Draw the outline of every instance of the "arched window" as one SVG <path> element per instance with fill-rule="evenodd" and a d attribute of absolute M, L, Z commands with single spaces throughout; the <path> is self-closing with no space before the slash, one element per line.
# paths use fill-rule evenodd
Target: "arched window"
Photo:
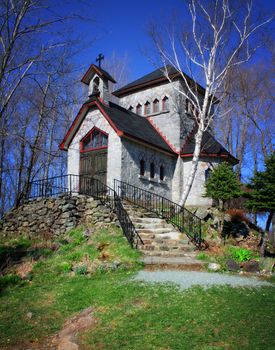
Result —
<path fill-rule="evenodd" d="M 105 133 L 95 128 L 94 127 L 81 141 L 81 151 L 84 152 L 93 150 L 101 148 L 107 148 L 108 139 L 108 135 Z"/>
<path fill-rule="evenodd" d="M 164 111 L 168 111 L 169 109 L 169 100 L 167 96 L 165 96 L 162 100 L 162 110 Z"/>
<path fill-rule="evenodd" d="M 160 173 L 159 177 L 160 175 L 160 180 L 163 181 L 165 176 L 165 172 L 164 167 L 162 164 L 160 167 Z"/>
<path fill-rule="evenodd" d="M 144 176 L 145 172 L 145 162 L 142 158 L 140 161 L 140 175 L 143 176 Z"/>
<path fill-rule="evenodd" d="M 155 165 L 152 161 L 150 164 L 150 177 L 152 180 L 155 176 Z"/>
<path fill-rule="evenodd" d="M 189 100 L 187 97 L 185 100 L 185 111 L 187 114 L 188 110 Z"/>
<path fill-rule="evenodd" d="M 138 104 L 136 107 L 136 114 L 137 114 L 141 115 L 142 111 L 142 107 L 141 104 Z"/>
<path fill-rule="evenodd" d="M 156 98 L 153 102 L 153 113 L 158 113 L 159 111 L 159 100 L 157 99 Z"/>
<path fill-rule="evenodd" d="M 144 106 L 144 115 L 149 115 L 151 112 L 151 106 L 149 101 L 147 101 Z"/>
<path fill-rule="evenodd" d="M 133 106 L 131 106 L 127 109 L 130 111 L 133 111 Z"/>
<path fill-rule="evenodd" d="M 99 84 L 100 82 L 99 77 L 95 77 L 95 79 L 93 81 L 93 88 L 92 95 L 99 95 L 100 91 L 99 90 Z"/>
<path fill-rule="evenodd" d="M 205 182 L 207 182 L 211 175 L 212 170 L 208 167 L 205 171 Z"/>

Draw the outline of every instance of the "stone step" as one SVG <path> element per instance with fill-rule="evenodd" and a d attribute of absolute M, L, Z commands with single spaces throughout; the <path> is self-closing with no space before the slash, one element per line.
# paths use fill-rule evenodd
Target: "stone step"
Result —
<path fill-rule="evenodd" d="M 193 246 L 188 239 L 171 239 L 170 237 L 166 237 L 162 235 L 155 235 L 145 234 L 141 234 L 140 237 L 141 237 L 143 241 L 147 241 L 151 243 L 161 244 L 174 245 L 188 245 Z"/>
<path fill-rule="evenodd" d="M 152 223 L 150 224 L 154 223 L 158 223 L 167 224 L 167 223 L 164 219 L 158 218 L 139 217 L 131 218 L 131 215 L 130 217 L 133 223 L 149 223 L 147 224 Z"/>
<path fill-rule="evenodd" d="M 195 254 L 191 252 L 167 251 L 157 251 L 151 250 L 153 251 L 142 251 L 145 257 L 146 256 L 165 257 L 184 257 L 195 258 L 196 255 Z"/>
<path fill-rule="evenodd" d="M 160 222 L 158 223 L 150 223 L 144 222 L 146 223 L 135 223 L 134 225 L 136 229 L 151 229 L 166 228 L 170 228 L 170 230 L 174 230 L 174 229 L 173 225 Z"/>
<path fill-rule="evenodd" d="M 187 244 L 189 241 L 187 237 L 183 234 L 180 232 L 176 231 L 172 231 L 164 234 L 155 234 L 155 238 L 158 239 L 170 239 L 174 240 L 174 239 L 179 241 L 184 240 L 185 240 Z"/>
<path fill-rule="evenodd" d="M 167 251 L 188 252 L 194 252 L 194 248 L 192 246 L 186 245 L 175 245 L 159 244 L 155 243 L 157 242 L 149 243 L 150 244 L 144 242 L 143 246 L 142 244 L 140 244 L 138 245 L 138 249 L 142 251 Z"/>
<path fill-rule="evenodd" d="M 161 256 L 176 257 L 194 253 L 195 248 L 189 241 L 189 240 L 185 234 L 177 230 L 171 223 L 167 223 L 165 219 L 159 217 L 155 214 L 147 211 L 147 210 L 126 202 L 124 203 L 124 207 L 127 211 L 137 232 L 142 240 L 144 244 L 138 243 L 138 249 L 146 255 L 155 256 L 153 255 Z"/>
<path fill-rule="evenodd" d="M 148 229 L 143 229 L 145 228 L 140 229 L 136 229 L 137 233 L 142 234 L 140 233 L 155 234 L 167 234 L 172 231 L 171 230 L 168 226 L 168 228 L 162 227 L 164 228 Z"/>
<path fill-rule="evenodd" d="M 154 256 L 143 256 L 141 259 L 145 266 L 145 269 L 157 269 L 161 268 L 161 269 L 165 268 L 169 269 L 173 268 L 187 270 L 203 270 L 204 268 L 205 262 L 196 259 L 196 257 L 176 257 Z"/>
<path fill-rule="evenodd" d="M 139 216 L 151 218 L 159 218 L 159 216 L 157 214 L 153 212 L 149 212 L 145 210 L 144 211 L 140 211 L 135 209 L 124 209 L 127 211 L 128 215 Z"/>

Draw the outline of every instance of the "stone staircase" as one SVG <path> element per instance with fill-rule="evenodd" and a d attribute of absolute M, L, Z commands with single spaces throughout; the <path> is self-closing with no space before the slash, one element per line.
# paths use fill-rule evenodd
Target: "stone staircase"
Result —
<path fill-rule="evenodd" d="M 178 231 L 172 224 L 168 223 L 163 219 L 156 216 L 156 214 L 149 212 L 145 209 L 124 201 L 123 205 L 144 244 L 138 243 L 138 249 L 144 254 L 143 261 L 148 265 L 153 264 L 164 265 L 199 264 L 201 267 L 201 262 L 195 259 L 198 251 L 196 247 L 191 243 L 186 235 Z"/>

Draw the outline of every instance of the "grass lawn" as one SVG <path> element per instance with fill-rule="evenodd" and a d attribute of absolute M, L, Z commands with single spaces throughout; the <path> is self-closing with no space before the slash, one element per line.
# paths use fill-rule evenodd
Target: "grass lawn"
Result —
<path fill-rule="evenodd" d="M 275 349 L 275 297 L 274 288 L 267 287 L 256 289 L 222 287 L 203 290 L 198 287 L 183 291 L 172 285 L 150 285 L 140 282 L 134 282 L 130 279 L 140 267 L 138 261 L 139 253 L 130 248 L 118 229 L 114 228 L 107 230 L 99 230 L 88 242 L 83 238 L 82 229 L 76 230 L 62 243 L 57 251 L 45 254 L 35 263 L 30 281 L 19 281 L 10 276 L 10 284 L 2 276 L 2 290 L 0 296 L 0 349 L 39 349 L 39 345 L 59 331 L 65 320 L 81 310 L 90 306 L 94 307 L 97 323 L 93 328 L 79 335 L 80 349 L 108 349 L 147 350 L 156 349 L 160 350 L 193 349 L 203 350 L 216 349 Z M 100 261 L 103 251 L 109 263 L 109 268 L 102 268 Z M 118 269 L 111 268 L 113 262 L 122 262 Z M 107 247 L 100 251 L 96 248 L 103 245 Z M 32 312 L 32 318 L 27 317 L 28 312 Z M 82 269 L 85 264 L 87 271 Z"/>

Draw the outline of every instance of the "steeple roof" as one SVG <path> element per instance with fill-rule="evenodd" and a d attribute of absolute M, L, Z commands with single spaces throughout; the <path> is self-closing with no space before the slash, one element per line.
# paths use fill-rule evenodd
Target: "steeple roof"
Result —
<path fill-rule="evenodd" d="M 110 82 L 116 83 L 116 82 L 112 76 L 106 71 L 100 67 L 96 66 L 95 64 L 91 64 L 91 65 L 84 75 L 82 79 L 81 80 L 84 84 L 89 85 L 89 84 L 91 80 L 94 76 L 96 74 L 103 78 L 105 77 L 106 79 L 112 81 Z"/>

